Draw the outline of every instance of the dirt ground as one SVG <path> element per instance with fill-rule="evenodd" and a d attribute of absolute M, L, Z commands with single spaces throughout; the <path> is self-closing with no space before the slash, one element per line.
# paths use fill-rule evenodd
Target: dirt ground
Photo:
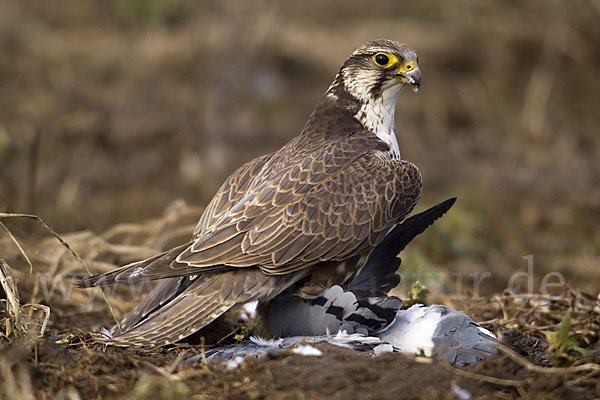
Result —
<path fill-rule="evenodd" d="M 123 224 L 112 227 L 99 235 L 83 232 L 60 236 L 81 256 L 81 261 L 36 221 L 10 225 L 22 249 L 9 237 L 0 238 L 0 246 L 16 268 L 11 269 L 21 304 L 20 324 L 16 325 L 10 302 L 3 301 L 0 310 L 0 381 L 3 389 L 0 399 L 33 398 L 43 399 L 142 398 L 154 399 L 195 398 L 268 398 L 276 399 L 317 398 L 557 398 L 591 399 L 600 396 L 600 298 L 571 288 L 559 296 L 501 294 L 484 298 L 430 295 L 427 303 L 440 302 L 466 312 L 500 337 L 499 354 L 476 365 L 462 368 L 424 357 L 386 354 L 377 357 L 331 345 L 317 344 L 324 354 L 320 357 L 299 356 L 287 350 L 258 359 L 249 359 L 233 370 L 221 364 L 184 364 L 181 360 L 203 352 L 211 346 L 183 344 L 164 349 L 143 350 L 107 347 L 89 333 L 113 324 L 110 310 L 100 293 L 73 288 L 73 282 L 85 265 L 97 273 L 149 253 L 151 243 L 170 244 L 188 233 L 178 227 L 195 220 L 200 210 L 181 203 L 166 211 L 161 218 L 141 224 Z M 117 316 L 127 311 L 143 294 L 144 288 L 131 289 L 117 286 L 107 291 L 106 296 Z M 43 338 L 36 338 L 42 328 L 45 313 L 31 307 L 31 303 L 49 307 L 50 312 Z M 4 283 L 2 297 L 10 299 L 11 286 Z M 25 254 L 36 268 L 31 275 L 28 270 Z M 40 240 L 38 230 L 46 232 L 47 238 Z"/>
<path fill-rule="evenodd" d="M 33 384 L 33 392 L 40 398 L 52 398 L 59 392 L 66 394 L 76 391 L 81 398 L 170 398 L 295 398 L 373 398 L 428 398 L 453 399 L 458 397 L 452 390 L 453 385 L 466 390 L 475 398 L 486 395 L 498 398 L 515 398 L 523 395 L 532 398 L 592 398 L 598 393 L 597 382 L 570 382 L 576 374 L 537 374 L 526 370 L 520 365 L 503 356 L 494 357 L 473 368 L 457 368 L 428 359 L 390 354 L 375 357 L 330 345 L 315 345 L 324 352 L 321 357 L 300 356 L 287 351 L 270 355 L 262 359 L 249 359 L 236 369 L 230 370 L 221 366 L 198 366 L 190 367 L 174 366 L 177 354 L 186 348 L 147 354 L 83 345 L 63 346 L 41 341 L 34 350 L 25 346 L 14 346 L 3 356 L 11 360 L 25 359 Z"/>
<path fill-rule="evenodd" d="M 547 343 L 539 329 L 523 326 L 547 321 L 548 315 L 537 315 L 533 306 L 509 311 L 509 315 L 525 315 L 513 330 L 505 331 L 502 326 L 511 324 L 500 318 L 493 323 L 508 349 L 474 366 L 461 368 L 422 357 L 387 354 L 376 357 L 326 344 L 315 345 L 324 352 L 321 357 L 299 356 L 287 350 L 258 359 L 248 359 L 235 369 L 228 369 L 222 365 L 181 365 L 181 358 L 197 354 L 202 350 L 197 346 L 180 345 L 169 349 L 146 351 L 106 347 L 80 331 L 61 329 L 54 323 L 51 332 L 71 332 L 63 344 L 57 344 L 48 339 L 28 340 L 13 340 L 0 346 L 4 398 L 26 398 L 25 393 L 41 399 L 64 398 L 74 399 L 111 398 L 152 399 L 201 398 L 342 399 L 349 398 L 430 398 L 449 399 L 460 398 L 456 390 L 465 390 L 474 398 L 499 398 L 592 399 L 600 395 L 600 370 L 597 335 L 600 319 L 596 300 L 596 310 L 583 328 L 597 355 L 585 360 L 574 357 L 573 370 L 553 368 L 547 352 Z M 500 308 L 485 302 L 470 307 L 471 312 L 486 312 L 501 315 Z M 561 313 L 556 309 L 554 319 L 559 318 Z M 579 371 L 575 365 L 586 367 Z"/>
<path fill-rule="evenodd" d="M 596 311 L 584 313 L 587 325 L 578 325 L 576 330 L 586 330 L 585 339 L 597 354 L 586 361 L 571 355 L 572 370 L 553 367 L 547 351 L 547 343 L 540 331 L 548 328 L 548 320 L 555 323 L 567 302 L 555 301 L 558 306 L 549 316 L 548 311 L 539 313 L 525 301 L 518 309 L 504 308 L 510 316 L 519 315 L 510 322 L 501 318 L 502 311 L 493 300 L 469 306 L 471 313 L 485 313 L 499 317 L 489 326 L 499 333 L 507 348 L 477 365 L 463 368 L 422 357 L 385 354 L 378 357 L 325 344 L 315 345 L 324 352 L 321 357 L 299 356 L 287 350 L 258 359 L 248 359 L 235 369 L 228 369 L 222 365 L 182 365 L 181 359 L 201 352 L 198 346 L 180 345 L 172 348 L 146 351 L 106 347 L 81 331 L 58 329 L 60 324 L 52 324 L 51 332 L 71 332 L 60 345 L 48 339 L 5 341 L 0 347 L 4 398 L 23 398 L 26 393 L 41 399 L 62 398 L 119 398 L 144 399 L 207 398 L 269 398 L 273 399 L 320 398 L 416 398 L 460 398 L 456 390 L 465 390 L 474 398 L 553 398 L 592 399 L 600 395 L 600 370 L 597 333 L 600 321 L 597 299 L 585 298 L 585 306 L 595 305 Z M 102 315 L 88 315 L 91 320 L 79 322 L 83 330 L 88 329 L 93 316 L 102 319 Z M 532 328 L 537 323 L 544 323 L 544 329 Z M 508 303 L 516 299 L 501 299 L 500 303 Z M 585 365 L 585 370 L 577 370 L 576 365 Z M 510 331 L 503 328 L 511 325 L 515 326 Z"/>
<path fill-rule="evenodd" d="M 102 231 L 115 224 L 156 218 L 173 200 L 183 198 L 188 204 L 205 205 L 225 178 L 245 161 L 279 148 L 301 131 L 306 119 L 348 55 L 368 39 L 387 38 L 403 41 L 418 52 L 424 83 L 419 93 L 403 92 L 396 111 L 397 135 L 403 157 L 419 167 L 425 184 L 419 210 L 451 197 L 459 198 L 445 224 L 433 227 L 428 238 L 418 238 L 406 252 L 405 283 L 418 279 L 446 294 L 467 294 L 475 289 L 471 274 L 493 274 L 476 288 L 483 297 L 503 290 L 514 271 L 526 271 L 524 256 L 534 255 L 534 288 L 537 293 L 546 272 L 559 272 L 571 285 L 593 292 L 600 286 L 600 230 L 596 229 L 600 214 L 600 115 L 598 111 L 600 48 L 599 8 L 594 0 L 554 1 L 529 0 L 520 2 L 461 0 L 378 1 L 376 5 L 361 0 L 282 2 L 239 0 L 197 2 L 193 0 L 64 0 L 60 2 L 0 0 L 0 210 L 40 214 L 59 232 Z"/>

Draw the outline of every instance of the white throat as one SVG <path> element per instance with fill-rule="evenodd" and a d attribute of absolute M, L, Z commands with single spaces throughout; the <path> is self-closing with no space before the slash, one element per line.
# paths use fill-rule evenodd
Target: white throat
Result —
<path fill-rule="evenodd" d="M 401 159 L 400 151 L 395 133 L 395 108 L 396 102 L 404 86 L 397 89 L 391 88 L 388 90 L 384 90 L 382 96 L 375 99 L 371 97 L 366 100 L 363 104 L 358 112 L 355 116 L 363 125 L 367 129 L 373 133 L 390 146 L 390 151 L 393 159 Z"/>

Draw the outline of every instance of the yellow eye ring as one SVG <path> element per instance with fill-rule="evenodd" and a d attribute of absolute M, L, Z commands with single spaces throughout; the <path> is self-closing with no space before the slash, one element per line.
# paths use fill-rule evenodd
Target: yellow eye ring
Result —
<path fill-rule="evenodd" d="M 398 62 L 398 58 L 394 55 L 390 53 L 384 52 L 379 52 L 375 54 L 374 54 L 372 58 L 375 64 L 383 68 L 388 68 L 394 65 Z"/>

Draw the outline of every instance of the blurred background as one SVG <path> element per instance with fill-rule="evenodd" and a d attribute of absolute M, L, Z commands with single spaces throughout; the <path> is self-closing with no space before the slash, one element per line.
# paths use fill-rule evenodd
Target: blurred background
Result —
<path fill-rule="evenodd" d="M 347 56 L 368 39 L 387 38 L 401 41 L 418 51 L 424 86 L 418 94 L 408 91 L 401 96 L 397 108 L 397 134 L 403 157 L 418 165 L 425 181 L 419 211 L 451 196 L 459 197 L 454 209 L 403 253 L 404 283 L 422 279 L 436 291 L 488 294 L 503 290 L 514 272 L 529 270 L 524 256 L 533 255 L 535 292 L 548 272 L 562 273 L 567 284 L 597 293 L 600 282 L 600 23 L 600 0 L 518 1 L 437 0 L 364 2 L 359 0 L 278 2 L 273 1 L 113 0 L 107 1 L 79 0 L 0 0 L 0 211 L 36 213 L 60 232 L 83 230 L 101 231 L 118 222 L 140 222 L 160 215 L 177 198 L 199 207 L 207 203 L 223 180 L 239 165 L 261 154 L 276 150 L 299 133 L 309 114 Z"/>

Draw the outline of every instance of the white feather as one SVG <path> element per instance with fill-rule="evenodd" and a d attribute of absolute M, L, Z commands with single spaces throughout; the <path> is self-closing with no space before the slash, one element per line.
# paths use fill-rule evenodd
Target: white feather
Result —
<path fill-rule="evenodd" d="M 295 354 L 299 354 L 305 356 L 321 356 L 322 352 L 318 349 L 313 346 L 309 345 L 300 345 L 296 347 L 291 351 Z"/>
<path fill-rule="evenodd" d="M 440 313 L 428 313 L 428 308 L 421 305 L 414 305 L 408 309 L 399 311 L 394 322 L 387 327 L 378 335 L 383 341 L 391 344 L 403 353 L 418 354 L 422 353 L 427 356 L 432 356 L 434 348 L 433 336 L 441 319 Z"/>

